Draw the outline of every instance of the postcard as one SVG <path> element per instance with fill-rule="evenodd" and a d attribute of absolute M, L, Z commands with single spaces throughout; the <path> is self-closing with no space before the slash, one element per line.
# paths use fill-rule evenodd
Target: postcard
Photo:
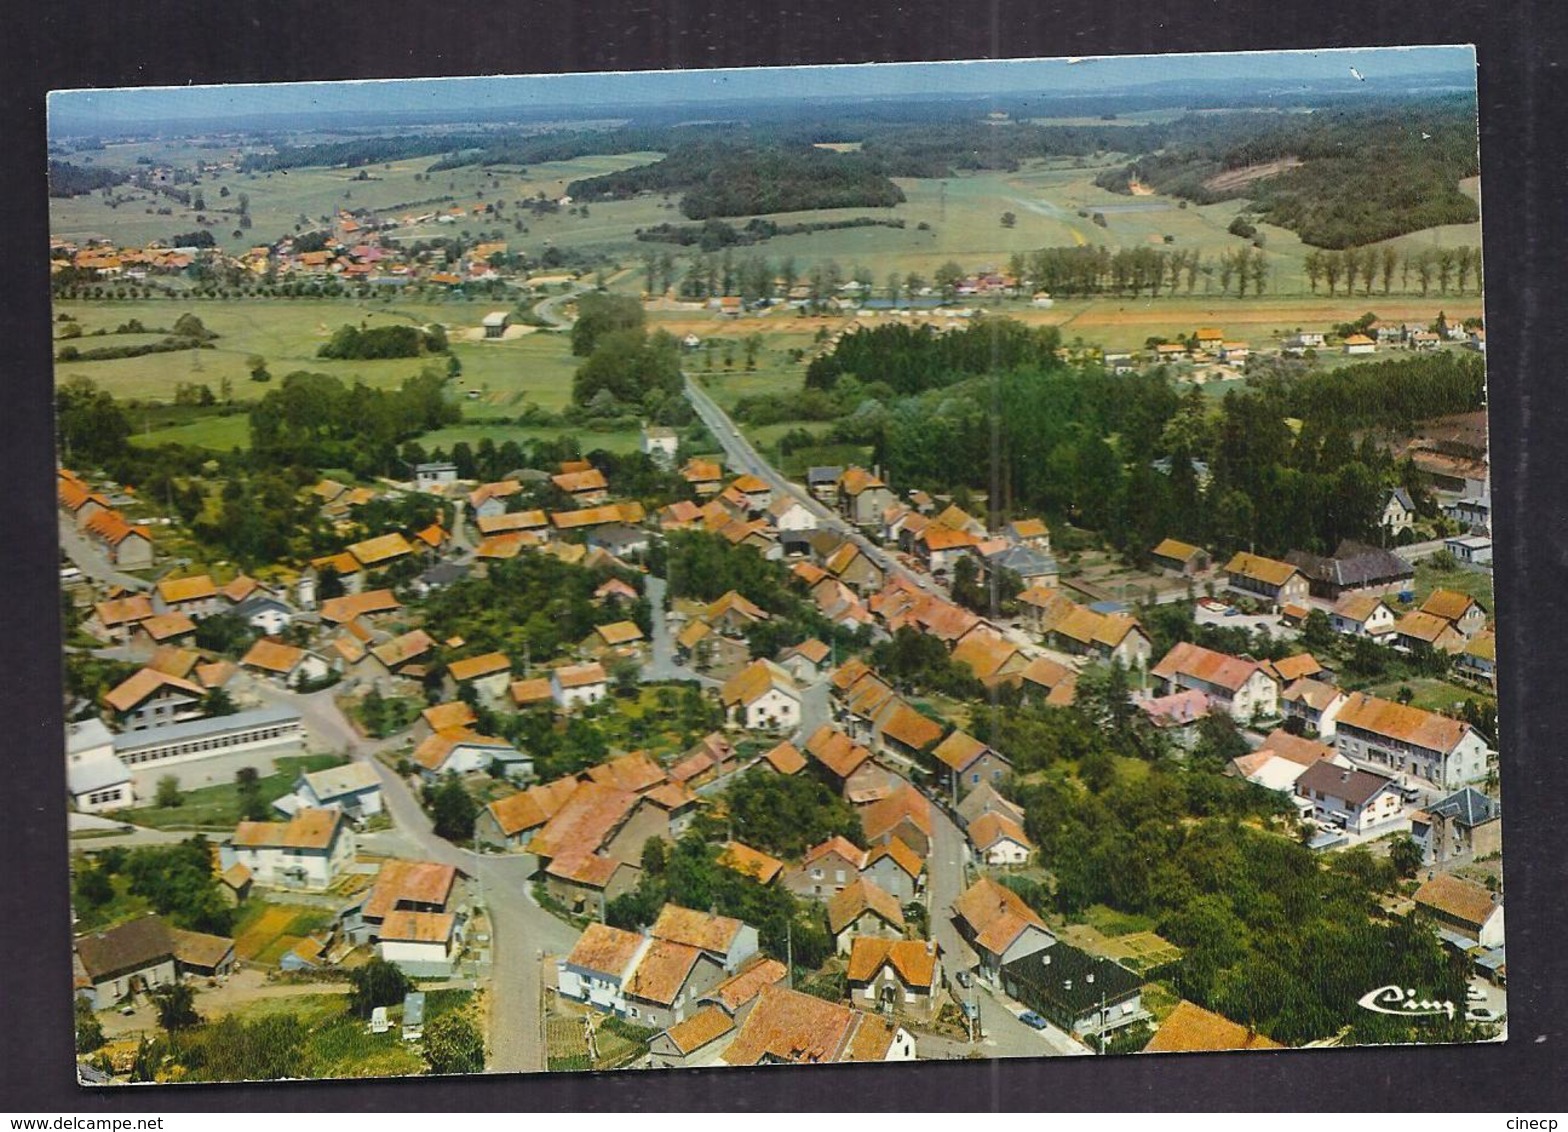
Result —
<path fill-rule="evenodd" d="M 83 1083 L 120 1084 L 1080 1056 L 1504 1040 L 1507 1020 L 1498 734 L 1475 57 L 1470 47 L 1417 48 L 61 91 L 49 99 L 50 240 L 77 1068 Z"/>

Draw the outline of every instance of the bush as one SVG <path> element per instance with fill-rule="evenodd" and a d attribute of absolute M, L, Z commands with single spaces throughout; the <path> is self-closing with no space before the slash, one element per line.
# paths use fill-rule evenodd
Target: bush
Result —
<path fill-rule="evenodd" d="M 156 787 L 155 804 L 162 808 L 174 808 L 182 805 L 183 799 L 178 778 L 173 775 L 166 775 L 159 779 Z"/>

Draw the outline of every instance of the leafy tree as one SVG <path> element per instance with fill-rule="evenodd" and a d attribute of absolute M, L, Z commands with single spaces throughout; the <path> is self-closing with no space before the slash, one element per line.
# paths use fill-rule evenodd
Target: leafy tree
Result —
<path fill-rule="evenodd" d="M 350 995 L 350 1010 L 358 1016 L 368 1018 L 376 1007 L 401 1003 L 408 992 L 413 989 L 413 981 L 396 965 L 376 955 L 364 965 L 349 971 L 348 977 L 352 987 Z"/>
<path fill-rule="evenodd" d="M 171 1033 L 198 1025 L 201 1020 L 194 1008 L 194 988 L 188 983 L 173 983 L 155 987 L 148 993 L 157 1011 L 159 1024 L 166 1032 Z"/>
<path fill-rule="evenodd" d="M 156 786 L 155 801 L 156 805 L 163 808 L 172 808 L 180 806 L 183 801 L 179 779 L 172 774 L 163 776 L 159 779 Z"/>
<path fill-rule="evenodd" d="M 100 907 L 110 902 L 115 897 L 110 875 L 98 861 L 79 868 L 76 876 L 75 893 L 76 900 L 88 907 Z"/>
<path fill-rule="evenodd" d="M 483 1072 L 484 1067 L 485 1045 L 483 1036 L 467 1015 L 459 1012 L 450 1012 L 436 1017 L 425 1025 L 422 1040 L 422 1049 L 430 1074 L 462 1074 Z"/>
<path fill-rule="evenodd" d="M 450 775 L 435 791 L 432 806 L 435 834 L 451 841 L 465 841 L 472 838 L 479 807 L 461 780 L 455 775 Z"/>
<path fill-rule="evenodd" d="M 572 328 L 572 353 L 579 357 L 588 357 L 595 351 L 601 339 L 613 334 L 630 331 L 641 337 L 646 322 L 641 303 L 632 297 L 605 293 L 589 293 L 581 296 L 578 302 L 578 317 Z"/>
<path fill-rule="evenodd" d="M 86 1054 L 98 1050 L 104 1043 L 104 1034 L 102 1025 L 86 998 L 78 995 L 74 1000 L 75 1050 L 76 1054 Z"/>
<path fill-rule="evenodd" d="M 131 433 L 131 424 L 124 411 L 109 393 L 101 389 L 89 377 L 67 376 L 56 387 L 56 427 L 63 456 L 69 462 L 102 461 L 123 451 Z"/>
<path fill-rule="evenodd" d="M 855 811 L 820 780 L 805 775 L 787 776 L 758 773 L 743 775 L 727 790 L 725 797 L 734 837 L 746 844 L 786 858 L 798 858 L 804 850 L 836 834 L 858 843 L 861 839 L 860 821 Z"/>
<path fill-rule="evenodd" d="M 1404 879 L 1414 876 L 1423 863 L 1423 852 L 1418 843 L 1410 836 L 1401 836 L 1392 842 L 1389 852 L 1389 859 L 1397 874 Z"/>
<path fill-rule="evenodd" d="M 199 834 L 173 845 L 139 847 L 129 852 L 123 870 L 128 879 L 129 892 L 148 899 L 155 911 L 170 918 L 179 927 L 218 934 L 228 934 L 234 912 L 219 892 L 219 883 L 211 868 L 211 844 Z"/>
<path fill-rule="evenodd" d="M 239 797 L 242 820 L 253 821 L 266 821 L 270 816 L 270 808 L 262 796 L 258 773 L 254 767 L 242 767 L 236 773 L 236 789 Z"/>

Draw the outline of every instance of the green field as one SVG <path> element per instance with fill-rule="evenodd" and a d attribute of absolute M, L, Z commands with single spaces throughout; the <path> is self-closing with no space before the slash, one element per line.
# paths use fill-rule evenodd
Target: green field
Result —
<path fill-rule="evenodd" d="M 220 398 L 225 378 L 241 411 L 226 416 L 157 409 L 131 410 L 135 444 L 182 443 L 224 451 L 249 443 L 244 403 L 261 398 L 272 385 L 251 381 L 247 361 L 255 354 L 264 358 L 275 382 L 293 370 L 306 369 L 377 387 L 394 387 L 426 365 L 445 365 L 441 357 L 368 361 L 333 361 L 314 356 L 332 329 L 347 322 L 378 324 L 441 321 L 452 335 L 451 351 L 463 368 L 452 387 L 469 428 L 517 416 L 528 403 L 556 413 L 570 404 L 571 379 L 581 359 L 572 357 L 566 335 L 542 330 L 497 342 L 468 337 L 494 302 L 393 302 L 321 299 L 165 300 L 134 301 L 62 301 L 56 309 L 74 316 L 87 333 L 80 344 L 119 344 L 140 336 L 110 334 L 98 339 L 90 331 L 136 318 L 151 326 L 171 323 L 187 310 L 196 313 L 208 329 L 218 334 L 217 348 L 95 362 L 59 363 L 56 380 L 84 375 L 120 399 L 169 403 L 181 382 L 205 384 Z M 634 433 L 619 449 L 636 446 Z"/>
<path fill-rule="evenodd" d="M 416 181 L 437 158 L 418 158 L 365 169 L 368 180 L 358 181 L 359 170 L 318 168 L 251 174 L 228 170 L 203 175 L 190 191 L 202 193 L 212 234 L 231 253 L 293 233 L 302 215 L 316 228 L 340 209 L 371 209 L 394 219 L 505 200 L 502 216 L 472 214 L 453 224 L 426 223 L 399 230 L 409 240 L 498 232 L 498 238 L 535 248 L 550 240 L 576 242 L 575 238 L 630 240 L 630 229 L 668 218 L 659 201 L 639 201 L 613 224 L 595 220 L 597 206 L 586 219 L 561 213 L 536 218 L 512 204 L 541 192 L 553 199 L 563 195 L 567 182 L 654 161 L 658 153 L 631 153 L 540 164 L 526 171 L 468 168 L 431 174 L 428 179 Z M 116 192 L 134 198 L 111 208 L 99 193 L 51 201 L 51 234 L 74 241 L 109 235 L 126 245 L 137 246 L 201 228 L 196 212 L 165 196 L 121 186 Z M 112 156 L 95 156 L 94 163 L 130 169 L 139 156 L 180 163 L 234 159 L 238 154 L 176 146 L 111 146 Z M 236 237 L 238 194 L 247 194 L 253 226 Z M 513 212 L 530 231 L 525 237 L 514 228 Z M 170 216 L 156 215 L 158 207 L 173 209 Z"/>
<path fill-rule="evenodd" d="M 225 783 L 183 792 L 180 805 L 172 807 L 147 806 L 131 811 L 127 816 L 137 824 L 158 829 L 232 828 L 240 818 L 240 802 L 236 783 Z M 339 756 L 323 754 L 278 759 L 276 773 L 260 779 L 261 798 L 268 804 L 290 792 L 299 774 L 339 765 L 344 761 Z"/>

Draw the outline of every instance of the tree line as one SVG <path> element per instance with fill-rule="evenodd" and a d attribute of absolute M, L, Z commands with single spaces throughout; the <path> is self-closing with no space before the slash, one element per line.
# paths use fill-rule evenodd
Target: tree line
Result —
<path fill-rule="evenodd" d="M 1480 247 L 1467 246 L 1400 250 L 1391 245 L 1385 244 L 1377 247 L 1349 247 L 1339 250 L 1308 252 L 1303 260 L 1303 269 L 1312 292 L 1316 294 L 1320 280 L 1326 285 L 1328 295 L 1333 296 L 1342 279 L 1346 296 L 1354 295 L 1358 279 L 1365 295 L 1371 296 L 1374 285 L 1380 283 L 1382 294 L 1389 295 L 1397 270 L 1402 292 L 1411 292 L 1413 278 L 1422 296 L 1427 296 L 1434 281 L 1440 294 L 1448 294 L 1451 283 L 1457 284 L 1457 293 L 1464 294 L 1473 279 L 1476 293 L 1482 290 L 1482 257 Z"/>

